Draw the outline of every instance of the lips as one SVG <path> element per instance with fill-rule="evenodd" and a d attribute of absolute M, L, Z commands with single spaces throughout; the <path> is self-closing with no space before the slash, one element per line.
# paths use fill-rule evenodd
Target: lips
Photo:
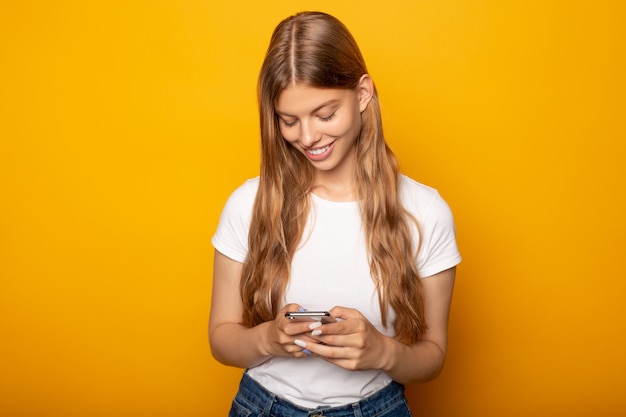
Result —
<path fill-rule="evenodd" d="M 335 141 L 325 146 L 313 149 L 307 149 L 305 152 L 309 159 L 316 161 L 322 160 L 329 156 L 332 151 Z"/>
<path fill-rule="evenodd" d="M 320 155 L 327 151 L 330 147 L 330 145 L 328 145 L 322 148 L 307 150 L 307 154 L 308 153 L 312 155 Z"/>

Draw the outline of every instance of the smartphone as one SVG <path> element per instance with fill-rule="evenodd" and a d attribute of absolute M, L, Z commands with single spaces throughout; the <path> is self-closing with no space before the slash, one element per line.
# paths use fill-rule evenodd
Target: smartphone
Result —
<path fill-rule="evenodd" d="M 336 320 L 332 317 L 328 311 L 299 311 L 297 312 L 289 312 L 285 313 L 285 317 L 290 320 L 307 321 L 321 321 L 322 323 L 326 323 L 335 322 Z"/>

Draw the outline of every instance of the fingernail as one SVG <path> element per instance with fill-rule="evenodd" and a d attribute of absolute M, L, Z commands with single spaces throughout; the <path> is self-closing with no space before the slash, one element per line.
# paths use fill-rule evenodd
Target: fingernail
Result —
<path fill-rule="evenodd" d="M 294 343 L 295 344 L 303 348 L 307 347 L 306 346 L 306 343 L 303 341 L 295 338 Z M 307 349 L 303 349 L 302 352 L 308 355 L 311 355 L 312 353 L 311 351 Z"/>
<path fill-rule="evenodd" d="M 310 329 L 314 329 L 322 325 L 322 322 L 318 321 L 314 321 L 316 322 L 311 323 L 309 326 Z"/>
<path fill-rule="evenodd" d="M 311 334 L 313 337 L 322 334 L 322 331 L 320 330 L 314 330 Z"/>

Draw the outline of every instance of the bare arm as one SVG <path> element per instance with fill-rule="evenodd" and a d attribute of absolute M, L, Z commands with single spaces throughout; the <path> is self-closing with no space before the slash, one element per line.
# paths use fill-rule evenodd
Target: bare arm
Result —
<path fill-rule="evenodd" d="M 213 356 L 219 361 L 227 365 L 245 368 L 253 367 L 262 363 L 273 356 L 282 356 L 301 357 L 305 355 L 298 346 L 294 344 L 294 335 L 309 331 L 307 323 L 290 323 L 284 317 L 284 311 L 297 311 L 298 305 L 288 305 L 278 314 L 275 320 L 263 323 L 251 328 L 242 325 L 242 316 L 243 308 L 239 290 L 239 286 L 242 270 L 242 264 L 227 257 L 215 250 L 212 298 L 209 326 L 209 339 Z"/>
<path fill-rule="evenodd" d="M 424 292 L 425 316 L 428 329 L 421 340 L 409 346 L 400 343 L 395 340 L 388 341 L 388 346 L 385 350 L 385 356 L 383 368 L 393 379 L 401 383 L 424 382 L 433 379 L 438 376 L 443 368 L 447 352 L 448 328 L 448 321 L 455 276 L 456 268 L 452 268 L 422 280 Z"/>
<path fill-rule="evenodd" d="M 385 336 L 372 326 L 357 310 L 337 306 L 331 310 L 333 316 L 345 319 L 337 323 L 325 325 L 315 329 L 323 333 L 315 338 L 327 344 L 307 343 L 305 347 L 314 353 L 339 366 L 349 370 L 366 369 L 381 369 L 399 383 L 425 382 L 438 376 L 444 365 L 447 349 L 448 320 L 456 270 L 452 268 L 423 279 L 425 317 L 428 329 L 421 340 L 409 346 L 403 344 L 392 338 Z"/>

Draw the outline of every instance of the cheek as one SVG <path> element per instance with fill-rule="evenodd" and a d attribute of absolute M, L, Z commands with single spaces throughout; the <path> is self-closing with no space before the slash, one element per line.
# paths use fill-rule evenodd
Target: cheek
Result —
<path fill-rule="evenodd" d="M 297 134 L 295 133 L 295 129 L 287 129 L 281 126 L 280 128 L 279 126 L 279 131 L 281 135 L 284 140 L 290 143 L 295 142 L 297 139 Z"/>
<path fill-rule="evenodd" d="M 355 136 L 360 131 L 361 127 L 361 122 L 360 118 L 353 116 L 345 119 L 339 124 L 336 126 L 335 130 L 338 136 Z"/>
<path fill-rule="evenodd" d="M 351 136 L 356 131 L 360 130 L 360 120 L 354 118 L 354 116 L 350 114 L 343 114 L 343 115 L 328 123 L 323 126 L 323 131 L 326 135 L 334 137 L 338 137 Z"/>

